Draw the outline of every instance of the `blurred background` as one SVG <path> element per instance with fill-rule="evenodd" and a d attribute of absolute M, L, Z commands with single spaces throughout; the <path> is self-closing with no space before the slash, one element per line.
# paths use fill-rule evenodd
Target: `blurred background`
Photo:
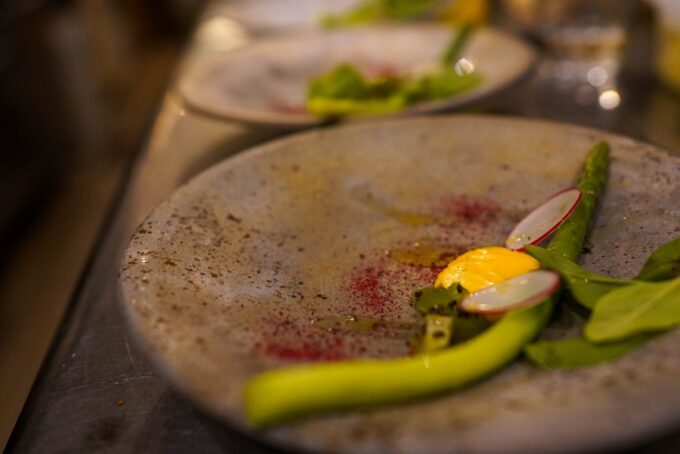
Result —
<path fill-rule="evenodd" d="M 0 448 L 6 440 L 71 296 L 118 195 L 122 192 L 133 162 L 161 100 L 207 3 L 198 0 L 8 0 L 0 3 L 0 291 L 0 392 L 0 434 Z M 541 51 L 541 59 L 526 83 L 484 107 L 489 111 L 569 121 L 621 132 L 679 150 L 680 122 L 680 0 L 452 0 L 438 19 L 455 23 L 467 22 L 490 23 L 523 36 Z M 210 2 L 213 12 L 244 0 Z"/>
<path fill-rule="evenodd" d="M 0 3 L 0 252 L 0 391 L 0 447 L 4 444 L 71 295 L 109 209 L 123 181 L 130 162 L 141 143 L 201 5 L 199 0 L 8 0 Z"/>
<path fill-rule="evenodd" d="M 2 4 L 0 12 L 0 170 L 2 189 L 0 197 L 0 238 L 2 242 L 4 263 L 20 235 L 26 235 L 43 209 L 58 196 L 70 179 L 83 169 L 107 169 L 101 172 L 102 178 L 111 178 L 117 167 L 128 159 L 138 145 L 141 133 L 165 85 L 200 1 L 114 1 L 98 0 L 84 1 L 10 0 Z"/>

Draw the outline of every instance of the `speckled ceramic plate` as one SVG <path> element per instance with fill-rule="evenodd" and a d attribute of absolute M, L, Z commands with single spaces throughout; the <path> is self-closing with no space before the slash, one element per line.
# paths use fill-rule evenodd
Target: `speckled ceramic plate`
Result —
<path fill-rule="evenodd" d="M 349 10 L 358 4 L 362 0 L 231 0 L 217 6 L 219 11 L 241 23 L 246 28 L 258 33 L 284 32 L 294 29 L 318 27 L 322 17 L 327 14 L 336 14 Z"/>
<path fill-rule="evenodd" d="M 439 267 L 458 252 L 480 245 L 500 244 L 515 221 L 549 194 L 573 183 L 588 149 L 599 139 L 611 141 L 613 158 L 607 191 L 583 262 L 591 270 L 627 277 L 634 275 L 652 249 L 680 234 L 680 159 L 658 148 L 590 129 L 534 121 L 478 116 L 456 116 L 397 120 L 315 131 L 263 145 L 220 163 L 189 182 L 152 213 L 136 232 L 122 261 L 121 284 L 123 300 L 134 332 L 174 385 L 198 405 L 224 421 L 273 444 L 315 451 L 373 452 L 452 452 L 501 453 L 581 452 L 585 449 L 619 446 L 648 437 L 680 421 L 680 330 L 658 338 L 613 364 L 570 372 L 539 370 L 520 360 L 488 380 L 468 389 L 409 404 L 319 417 L 270 430 L 252 431 L 244 419 L 241 394 L 246 381 L 259 371 L 300 362 L 370 357 L 387 358 L 408 355 L 408 341 L 419 328 L 419 319 L 407 298 L 412 291 L 431 282 Z M 544 335 L 563 337 L 577 328 L 567 320 L 552 326 Z"/>
<path fill-rule="evenodd" d="M 309 32 L 257 41 L 237 50 L 200 57 L 180 80 L 179 91 L 190 106 L 215 115 L 250 123 L 292 127 L 302 127 L 317 124 L 319 119 L 308 114 L 305 108 L 306 87 L 309 80 L 327 71 L 341 62 L 351 62 L 367 73 L 393 72 L 408 74 L 426 71 L 437 63 L 451 36 L 450 28 L 434 25 L 407 25 L 361 28 L 324 32 Z M 464 53 L 483 77 L 483 82 L 474 88 L 448 99 L 414 105 L 406 113 L 428 112 L 463 106 L 496 92 L 520 78 L 531 66 L 534 56 L 532 49 L 525 43 L 505 33 L 492 29 L 480 29 L 470 39 Z"/>

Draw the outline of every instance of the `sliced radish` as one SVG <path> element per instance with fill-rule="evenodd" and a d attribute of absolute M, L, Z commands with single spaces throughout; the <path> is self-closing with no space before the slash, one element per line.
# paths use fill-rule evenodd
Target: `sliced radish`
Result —
<path fill-rule="evenodd" d="M 581 192 L 579 188 L 569 188 L 558 192 L 542 203 L 518 223 L 507 238 L 504 245 L 511 250 L 522 250 L 526 245 L 539 243 L 548 236 L 567 219 L 576 207 L 582 196 Z"/>
<path fill-rule="evenodd" d="M 560 276 L 555 272 L 541 269 L 529 272 L 503 282 L 484 288 L 472 293 L 461 302 L 461 309 L 467 312 L 492 315 L 499 314 L 515 309 L 526 307 L 539 303 L 556 291 L 560 285 Z"/>

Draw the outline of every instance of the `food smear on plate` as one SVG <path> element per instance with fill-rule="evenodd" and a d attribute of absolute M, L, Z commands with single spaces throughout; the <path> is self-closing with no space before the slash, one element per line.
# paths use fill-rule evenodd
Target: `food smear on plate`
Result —
<path fill-rule="evenodd" d="M 450 347 L 409 357 L 386 360 L 359 360 L 320 364 L 307 364 L 267 371 L 253 378 L 246 386 L 244 399 L 246 414 L 250 422 L 257 426 L 266 426 L 317 413 L 404 401 L 464 387 L 497 371 L 515 359 L 548 323 L 557 299 L 554 294 L 541 303 L 518 310 L 510 310 L 469 340 Z M 575 260 L 580 252 L 601 191 L 606 181 L 609 158 L 609 146 L 603 142 L 594 146 L 587 157 L 577 185 L 584 194 L 575 211 L 556 231 L 548 247 L 570 260 Z M 460 298 L 466 291 L 457 284 L 449 287 L 453 298 Z"/>
<path fill-rule="evenodd" d="M 418 212 L 405 210 L 392 204 L 363 187 L 356 187 L 351 192 L 353 198 L 372 209 L 405 224 L 412 226 L 435 224 L 442 226 L 460 227 L 467 231 L 487 228 L 498 220 L 503 211 L 502 207 L 495 201 L 487 197 L 473 196 L 466 194 L 449 194 L 442 197 L 429 212 Z"/>
<path fill-rule="evenodd" d="M 470 26 L 463 26 L 457 32 L 442 53 L 439 64 L 436 68 L 422 74 L 407 75 L 391 72 L 385 72 L 377 74 L 364 74 L 355 66 L 347 62 L 341 63 L 326 73 L 310 81 L 307 92 L 307 110 L 313 115 L 324 118 L 336 118 L 354 115 L 377 115 L 395 113 L 415 104 L 446 99 L 472 89 L 482 82 L 482 76 L 474 68 L 474 64 L 466 60 L 466 64 L 459 64 L 459 57 L 472 32 Z"/>

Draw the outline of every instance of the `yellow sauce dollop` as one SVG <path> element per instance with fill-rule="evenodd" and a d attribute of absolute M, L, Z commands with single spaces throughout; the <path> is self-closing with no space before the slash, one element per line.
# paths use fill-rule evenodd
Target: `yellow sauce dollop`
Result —
<path fill-rule="evenodd" d="M 511 250 L 503 247 L 485 247 L 469 251 L 459 256 L 449 263 L 445 269 L 440 272 L 435 281 L 435 286 L 448 287 L 454 283 L 458 283 L 469 292 L 474 292 L 488 286 L 496 284 L 536 269 L 540 268 L 540 263 L 528 254 Z"/>

